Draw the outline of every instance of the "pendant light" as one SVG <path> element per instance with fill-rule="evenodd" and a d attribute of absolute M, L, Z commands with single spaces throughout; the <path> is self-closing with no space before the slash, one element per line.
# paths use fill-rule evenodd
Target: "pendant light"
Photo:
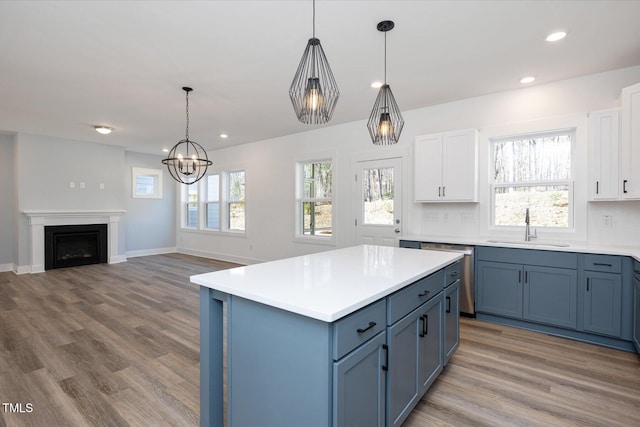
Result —
<path fill-rule="evenodd" d="M 178 142 L 169 152 L 166 159 L 162 159 L 162 163 L 167 166 L 170 174 L 175 180 L 181 183 L 189 185 L 195 183 L 205 176 L 208 166 L 212 165 L 212 161 L 209 160 L 206 152 L 201 145 L 196 142 L 189 139 L 189 94 L 193 89 L 189 87 L 182 88 L 186 93 L 186 138 Z"/>
<path fill-rule="evenodd" d="M 299 121 L 306 124 L 323 124 L 328 122 L 331 118 L 339 97 L 339 90 L 319 39 L 315 38 L 315 0 L 313 0 L 313 36 L 309 40 L 290 87 L 289 92 L 295 113 Z"/>
<path fill-rule="evenodd" d="M 394 28 L 394 22 L 389 20 L 378 23 L 377 29 L 385 34 L 384 65 L 384 84 L 381 86 L 369 119 L 367 125 L 373 144 L 378 145 L 388 145 L 397 143 L 401 133 L 404 123 L 402 116 L 389 86 L 386 81 L 386 33 Z"/>

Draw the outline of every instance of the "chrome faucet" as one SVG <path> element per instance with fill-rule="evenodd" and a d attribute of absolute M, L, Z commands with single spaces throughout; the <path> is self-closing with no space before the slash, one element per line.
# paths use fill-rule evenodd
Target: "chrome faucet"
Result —
<path fill-rule="evenodd" d="M 525 221 L 525 241 L 529 241 L 532 239 L 536 239 L 537 237 L 537 230 L 534 229 L 534 235 L 530 234 L 530 221 L 529 208 L 526 208 Z"/>

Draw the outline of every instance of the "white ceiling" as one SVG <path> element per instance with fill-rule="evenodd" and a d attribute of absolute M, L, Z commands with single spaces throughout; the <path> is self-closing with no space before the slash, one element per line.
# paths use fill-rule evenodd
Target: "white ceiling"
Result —
<path fill-rule="evenodd" d="M 312 3 L 308 0 L 287 1 L 0 1 L 0 130 L 38 134 L 119 145 L 131 150 L 159 154 L 185 136 L 185 101 L 182 86 L 194 87 L 190 97 L 190 137 L 208 149 L 272 138 L 318 128 L 297 122 L 288 95 L 288 89 L 312 30 Z M 397 27 L 388 34 L 388 81 L 402 111 L 521 87 L 520 78 L 531 73 L 539 84 L 640 64 L 640 1 L 316 1 L 316 36 L 321 40 L 341 92 L 331 125 L 367 119 L 377 94 L 369 83 L 382 78 L 384 37 L 375 27 L 380 20 L 392 19 Z M 553 44 L 543 41 L 547 34 L 558 29 L 569 30 L 567 39 Z M 116 129 L 109 137 L 97 134 L 92 127 L 100 123 Z M 228 140 L 220 140 L 219 133 L 229 133 Z M 363 139 L 369 136 L 363 125 Z"/>

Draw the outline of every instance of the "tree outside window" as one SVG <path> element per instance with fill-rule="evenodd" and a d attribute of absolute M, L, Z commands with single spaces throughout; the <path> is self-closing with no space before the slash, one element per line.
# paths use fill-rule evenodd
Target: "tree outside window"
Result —
<path fill-rule="evenodd" d="M 302 219 L 301 230 L 297 232 L 307 236 L 321 236 L 330 237 L 333 233 L 332 225 L 333 215 L 332 182 L 332 162 L 328 160 L 304 163 L 300 163 L 301 178 L 300 176 L 302 193 L 298 197 L 298 201 Z"/>
<path fill-rule="evenodd" d="M 530 227 L 565 228 L 572 227 L 573 222 L 571 169 L 573 130 L 518 136 L 492 141 L 492 175 L 493 226 L 524 226 L 526 208 L 530 208 Z"/>

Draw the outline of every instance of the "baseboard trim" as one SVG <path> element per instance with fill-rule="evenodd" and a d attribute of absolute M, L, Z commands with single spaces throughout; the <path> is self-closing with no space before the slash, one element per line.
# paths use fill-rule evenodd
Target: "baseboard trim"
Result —
<path fill-rule="evenodd" d="M 227 254 L 206 251 L 183 248 L 178 247 L 177 252 L 179 253 L 196 256 L 204 258 L 212 259 L 229 262 L 245 265 L 255 264 L 260 263 L 265 261 L 261 260 L 249 258 L 235 256 L 231 256 Z"/>
<path fill-rule="evenodd" d="M 132 258 L 146 256 L 165 254 L 172 253 L 177 253 L 177 247 L 169 247 L 167 248 L 158 248 L 141 250 L 129 251 L 126 252 L 126 258 Z"/>
<path fill-rule="evenodd" d="M 12 263 L 7 263 L 5 264 L 0 264 L 0 272 L 16 271 L 15 270 L 15 265 Z"/>
<path fill-rule="evenodd" d="M 114 256 L 109 258 L 108 262 L 109 264 L 113 264 L 122 263 L 127 261 L 127 256 L 125 255 L 117 255 L 119 256 Z"/>

